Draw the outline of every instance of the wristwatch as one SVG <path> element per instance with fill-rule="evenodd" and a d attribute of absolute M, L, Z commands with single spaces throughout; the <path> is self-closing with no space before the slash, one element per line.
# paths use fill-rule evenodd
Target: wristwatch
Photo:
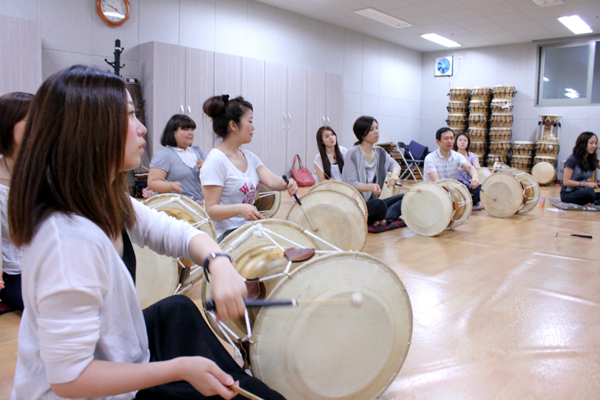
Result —
<path fill-rule="evenodd" d="M 209 265 L 210 261 L 217 257 L 227 257 L 233 265 L 234 262 L 231 256 L 227 254 L 223 253 L 217 253 L 211 252 L 205 259 L 203 263 L 203 268 L 205 277 L 206 277 L 207 282 L 210 282 L 209 277 Z"/>

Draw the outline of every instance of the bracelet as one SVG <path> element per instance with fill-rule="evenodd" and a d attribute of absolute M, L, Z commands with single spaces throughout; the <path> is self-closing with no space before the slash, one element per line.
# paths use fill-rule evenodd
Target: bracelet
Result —
<path fill-rule="evenodd" d="M 203 263 L 203 266 L 204 274 L 206 278 L 207 282 L 211 283 L 210 282 L 208 275 L 209 277 L 209 264 L 211 260 L 217 257 L 226 257 L 231 261 L 229 262 L 233 263 L 233 260 L 231 256 L 227 254 L 223 253 L 217 253 L 211 252 L 205 259 Z"/>

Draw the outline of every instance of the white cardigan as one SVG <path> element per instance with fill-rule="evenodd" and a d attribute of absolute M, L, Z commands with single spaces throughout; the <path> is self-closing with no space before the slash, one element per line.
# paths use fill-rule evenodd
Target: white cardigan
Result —
<path fill-rule="evenodd" d="M 22 272 L 22 290 L 25 309 L 20 325 L 18 341 L 18 357 L 13 390 L 11 396 L 13 400 L 59 399 L 51 390 L 50 383 L 70 382 L 77 378 L 93 359 L 127 363 L 144 363 L 149 361 L 148 340 L 143 316 L 131 276 L 108 236 L 94 222 L 79 216 L 68 216 L 62 213 L 54 213 L 40 224 L 31 243 L 25 248 L 23 262 L 27 267 Z M 129 232 L 132 242 L 142 247 L 146 245 L 158 253 L 174 257 L 181 256 L 189 258 L 188 247 L 190 240 L 201 232 L 190 225 L 149 208 L 132 199 L 133 206 L 137 216 L 137 223 Z M 114 399 L 133 399 L 137 393 L 131 392 L 109 398 Z"/>

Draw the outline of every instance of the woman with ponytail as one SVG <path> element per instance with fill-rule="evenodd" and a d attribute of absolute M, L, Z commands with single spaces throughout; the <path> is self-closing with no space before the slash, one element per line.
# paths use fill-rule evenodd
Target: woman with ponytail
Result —
<path fill-rule="evenodd" d="M 210 151 L 201 171 L 201 178 L 205 200 L 205 209 L 214 222 L 219 242 L 230 233 L 247 222 L 264 218 L 253 204 L 260 182 L 273 190 L 281 191 L 287 190 L 291 196 L 297 192 L 297 184 L 292 178 L 287 184 L 282 177 L 276 175 L 267 168 L 256 155 L 246 150 L 241 149 L 241 145 L 251 143 L 254 132 L 252 104 L 240 97 L 229 99 L 228 95 L 210 97 L 204 104 L 203 110 L 212 120 L 214 133 L 222 139 L 221 143 Z"/>

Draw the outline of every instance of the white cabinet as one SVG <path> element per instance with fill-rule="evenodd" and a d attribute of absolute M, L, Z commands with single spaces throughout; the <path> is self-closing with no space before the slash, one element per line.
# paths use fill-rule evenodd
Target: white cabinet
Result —
<path fill-rule="evenodd" d="M 212 129 L 209 124 L 204 121 L 202 107 L 205 100 L 213 95 L 214 69 L 214 53 L 180 46 L 156 42 L 152 42 L 139 45 L 139 63 L 142 91 L 146 103 L 148 138 L 150 149 L 150 155 L 154 154 L 162 148 L 160 141 L 165 125 L 173 114 L 187 114 L 197 123 L 197 129 L 195 133 L 194 143 L 208 153 L 213 146 Z"/>
<path fill-rule="evenodd" d="M 0 95 L 16 91 L 35 94 L 42 82 L 42 68 L 41 57 L 42 49 L 40 27 L 40 22 L 0 15 L 0 54 L 3 54 L 0 58 Z"/>
<path fill-rule="evenodd" d="M 242 66 L 241 95 L 253 105 L 253 122 L 255 129 L 252 142 L 243 146 L 243 148 L 252 152 L 258 156 L 264 163 L 267 161 L 268 155 L 265 149 L 266 138 L 265 133 L 265 61 L 247 58 L 242 58 Z"/>

